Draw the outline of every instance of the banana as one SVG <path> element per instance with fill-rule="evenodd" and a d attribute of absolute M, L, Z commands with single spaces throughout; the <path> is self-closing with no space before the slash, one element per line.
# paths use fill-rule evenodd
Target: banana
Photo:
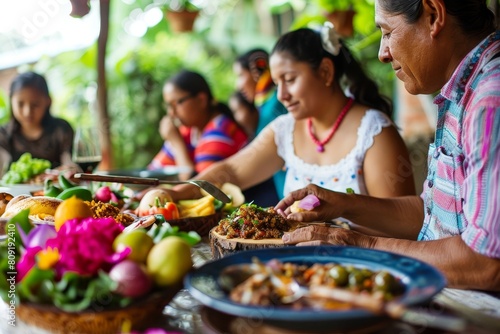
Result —
<path fill-rule="evenodd" d="M 21 211 L 26 209 L 30 209 L 30 216 L 39 216 L 44 217 L 49 216 L 53 216 L 57 207 L 62 201 L 62 200 L 56 198 L 44 196 L 34 196 L 22 198 L 16 201 L 11 205 L 12 199 L 5 211 L 1 217 L 4 218 L 10 218 L 14 216 Z"/>
<path fill-rule="evenodd" d="M 178 205 L 181 217 L 193 217 L 209 215 L 215 213 L 214 198 L 210 195 L 208 195 L 196 200 L 185 201 L 181 204 L 180 202 Z"/>
<path fill-rule="evenodd" d="M 193 209 L 198 207 L 202 207 L 209 204 L 209 203 L 213 203 L 214 199 L 215 198 L 210 195 L 194 200 L 191 200 L 179 201 L 178 206 L 182 209 Z"/>
<path fill-rule="evenodd" d="M 204 216 L 212 214 L 216 213 L 215 212 L 215 210 L 214 206 L 208 206 L 198 211 L 198 215 L 200 216 Z"/>

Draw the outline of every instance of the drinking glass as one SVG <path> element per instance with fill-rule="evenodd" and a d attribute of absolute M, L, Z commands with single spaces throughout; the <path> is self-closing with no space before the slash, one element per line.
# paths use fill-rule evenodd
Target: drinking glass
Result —
<path fill-rule="evenodd" d="M 73 147 L 72 160 L 81 168 L 84 173 L 92 173 L 95 169 L 102 159 L 98 133 L 97 129 L 94 127 L 77 127 L 74 138 Z"/>

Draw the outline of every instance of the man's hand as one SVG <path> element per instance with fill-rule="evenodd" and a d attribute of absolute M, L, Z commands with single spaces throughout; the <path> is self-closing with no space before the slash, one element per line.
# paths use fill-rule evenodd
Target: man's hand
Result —
<path fill-rule="evenodd" d="M 345 206 L 343 203 L 347 203 L 353 195 L 331 191 L 313 184 L 310 184 L 306 187 L 292 192 L 288 195 L 275 206 L 276 211 L 283 215 L 286 218 L 301 221 L 329 221 L 336 218 L 341 217 Z M 320 205 L 309 211 L 303 211 L 295 213 L 291 213 L 290 208 L 294 202 L 302 199 L 310 194 L 314 195 L 320 199 Z"/>
<path fill-rule="evenodd" d="M 285 233 L 282 239 L 285 244 L 295 244 L 300 246 L 321 245 L 331 244 L 332 245 L 347 245 L 368 248 L 372 248 L 376 238 L 353 231 L 338 227 L 331 227 L 325 226 L 312 225 L 295 230 L 292 232 Z"/>

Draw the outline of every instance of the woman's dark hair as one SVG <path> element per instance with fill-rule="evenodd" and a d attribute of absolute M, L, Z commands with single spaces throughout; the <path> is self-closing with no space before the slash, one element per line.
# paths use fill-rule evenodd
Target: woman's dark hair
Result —
<path fill-rule="evenodd" d="M 15 77 L 10 86 L 10 91 L 9 95 L 11 108 L 11 115 L 13 116 L 13 112 L 12 107 L 12 98 L 15 93 L 22 89 L 27 88 L 32 88 L 36 90 L 50 98 L 50 95 L 46 79 L 41 75 L 37 73 L 33 72 L 24 72 Z M 50 113 L 50 106 L 49 104 L 41 121 L 41 125 L 45 127 L 50 121 L 53 117 Z M 20 126 L 19 122 L 13 117 L 12 116 L 12 120 L 16 126 L 16 128 Z"/>
<path fill-rule="evenodd" d="M 247 99 L 244 94 L 240 91 L 235 91 L 231 96 L 231 97 L 236 99 L 242 104 L 249 110 L 253 113 L 254 112 L 258 112 L 253 102 L 247 100 Z"/>
<path fill-rule="evenodd" d="M 235 62 L 241 65 L 241 67 L 249 71 L 259 77 L 266 71 L 269 69 L 269 56 L 268 52 L 263 49 L 259 48 L 255 48 L 250 50 L 236 58 Z"/>
<path fill-rule="evenodd" d="M 280 37 L 272 50 L 271 55 L 275 53 L 286 53 L 295 60 L 301 62 L 307 62 L 313 70 L 317 70 L 324 57 L 328 58 L 333 61 L 335 68 L 335 80 L 342 88 L 347 89 L 357 102 L 379 110 L 385 113 L 389 116 L 392 116 L 392 105 L 389 99 L 381 95 L 375 82 L 367 76 L 360 65 L 354 58 L 346 46 L 341 42 L 342 46 L 338 56 L 334 56 L 328 52 L 323 48 L 319 32 L 306 28 L 302 28 L 285 34 Z"/>
<path fill-rule="evenodd" d="M 211 113 L 219 112 L 225 115 L 231 119 L 236 122 L 232 113 L 231 109 L 224 103 L 219 102 L 214 98 L 208 83 L 204 77 L 200 74 L 196 72 L 188 70 L 182 70 L 167 80 L 167 82 L 172 84 L 181 90 L 188 92 L 192 97 L 200 93 L 203 93 L 207 95 L 209 109 Z"/>
<path fill-rule="evenodd" d="M 446 12 L 450 15 L 456 18 L 463 33 L 472 36 L 484 36 L 496 30 L 495 14 L 488 8 L 486 0 L 444 0 L 446 8 Z M 423 11 L 422 0 L 409 0 L 405 1 L 393 0 L 379 0 L 381 9 L 389 13 L 396 14 L 402 14 L 405 18 L 408 24 L 416 23 Z"/>

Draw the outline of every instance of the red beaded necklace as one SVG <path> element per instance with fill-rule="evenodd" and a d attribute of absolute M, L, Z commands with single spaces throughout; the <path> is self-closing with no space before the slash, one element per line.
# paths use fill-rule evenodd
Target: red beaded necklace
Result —
<path fill-rule="evenodd" d="M 324 152 L 324 145 L 330 141 L 345 116 L 350 109 L 354 101 L 352 98 L 349 98 L 346 104 L 339 115 L 332 128 L 325 139 L 321 141 L 314 135 L 312 125 L 312 120 L 310 117 L 308 120 L 308 133 L 312 140 L 317 146 L 317 151 L 321 153 Z"/>

